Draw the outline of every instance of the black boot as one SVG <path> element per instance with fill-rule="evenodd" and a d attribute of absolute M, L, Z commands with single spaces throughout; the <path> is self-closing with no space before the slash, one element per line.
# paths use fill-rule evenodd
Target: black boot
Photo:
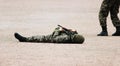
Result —
<path fill-rule="evenodd" d="M 102 26 L 102 32 L 96 36 L 108 36 L 107 27 L 106 26 Z"/>
<path fill-rule="evenodd" d="M 120 26 L 117 26 L 116 28 L 116 32 L 111 35 L 113 36 L 120 36 Z"/>
<path fill-rule="evenodd" d="M 26 37 L 24 37 L 17 33 L 14 34 L 14 35 L 16 39 L 17 39 L 21 42 L 26 42 Z"/>

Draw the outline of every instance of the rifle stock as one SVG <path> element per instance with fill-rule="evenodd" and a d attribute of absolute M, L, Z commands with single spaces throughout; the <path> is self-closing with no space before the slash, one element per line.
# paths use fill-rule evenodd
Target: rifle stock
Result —
<path fill-rule="evenodd" d="M 77 34 L 77 31 L 73 31 L 64 27 L 60 25 L 57 26 L 61 27 L 67 34 Z"/>
<path fill-rule="evenodd" d="M 70 30 L 60 25 L 57 25 L 60 27 L 65 30 L 69 31 Z"/>

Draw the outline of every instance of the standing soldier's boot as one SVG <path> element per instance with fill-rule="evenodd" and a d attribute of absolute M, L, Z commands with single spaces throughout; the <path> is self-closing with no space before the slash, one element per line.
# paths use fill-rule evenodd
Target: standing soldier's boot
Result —
<path fill-rule="evenodd" d="M 120 36 L 120 26 L 117 26 L 116 28 L 116 32 L 111 35 L 113 36 Z"/>
<path fill-rule="evenodd" d="M 96 36 L 108 36 L 107 27 L 106 26 L 102 26 L 102 32 Z"/>
<path fill-rule="evenodd" d="M 20 35 L 21 34 L 15 33 L 14 35 L 16 39 L 17 39 L 21 42 L 26 42 L 26 40 L 27 38 Z"/>

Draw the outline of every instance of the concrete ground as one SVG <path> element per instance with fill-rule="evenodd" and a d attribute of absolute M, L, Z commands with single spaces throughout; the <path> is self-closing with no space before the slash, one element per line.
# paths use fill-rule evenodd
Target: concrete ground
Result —
<path fill-rule="evenodd" d="M 102 0 L 0 0 L 0 66 L 120 66 L 120 37 L 114 37 L 110 35 L 115 32 L 115 30 L 111 22 L 110 17 L 108 17 L 108 28 L 109 36 L 105 37 L 100 37 L 96 36 L 101 30 L 99 25 L 98 14 L 100 6 Z M 58 24 L 65 26 L 65 27 L 75 29 L 81 34 L 85 37 L 85 42 L 82 44 L 64 44 L 44 43 L 28 43 L 20 42 L 14 38 L 14 33 L 17 32 L 25 36 L 40 35 L 46 35 L 51 33 Z"/>

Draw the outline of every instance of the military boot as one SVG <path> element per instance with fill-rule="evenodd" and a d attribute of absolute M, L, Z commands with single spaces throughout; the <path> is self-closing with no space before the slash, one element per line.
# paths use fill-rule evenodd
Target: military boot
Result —
<path fill-rule="evenodd" d="M 102 32 L 97 35 L 98 36 L 108 36 L 107 27 L 106 26 L 102 26 Z"/>
<path fill-rule="evenodd" d="M 21 34 L 15 33 L 14 35 L 16 39 L 17 39 L 21 42 L 26 42 L 26 40 L 27 38 L 20 35 Z"/>
<path fill-rule="evenodd" d="M 111 35 L 113 36 L 120 36 L 120 26 L 117 26 L 116 28 L 116 32 Z"/>

